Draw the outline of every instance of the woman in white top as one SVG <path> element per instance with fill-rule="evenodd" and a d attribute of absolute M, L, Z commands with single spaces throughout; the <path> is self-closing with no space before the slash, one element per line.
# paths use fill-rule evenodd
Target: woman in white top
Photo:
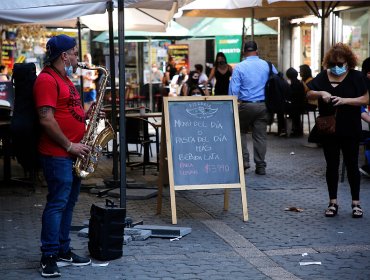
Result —
<path fill-rule="evenodd" d="M 187 68 L 184 66 L 182 66 L 179 71 L 179 73 L 172 78 L 170 85 L 170 89 L 169 96 L 177 96 L 184 95 L 183 93 L 182 95 L 182 91 L 184 83 L 188 80 Z"/>
<path fill-rule="evenodd" d="M 0 81 L 9 81 L 8 74 L 8 70 L 6 65 L 0 65 Z"/>

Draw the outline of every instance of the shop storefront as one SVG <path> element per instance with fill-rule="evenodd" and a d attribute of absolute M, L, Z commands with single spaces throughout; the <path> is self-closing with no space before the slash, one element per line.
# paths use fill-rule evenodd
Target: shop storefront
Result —
<path fill-rule="evenodd" d="M 35 63 L 38 72 L 41 71 L 44 61 L 46 49 L 45 51 L 46 42 L 53 36 L 64 34 L 78 39 L 78 29 L 50 28 L 40 25 L 30 25 L 6 25 L 2 26 L 1 37 L 1 64 L 7 65 L 10 72 L 13 68 L 14 63 L 30 62 Z M 82 29 L 81 33 L 82 39 L 81 44 L 82 50 L 82 54 L 90 52 L 90 33 L 88 29 Z"/>
<path fill-rule="evenodd" d="M 355 9 L 341 12 L 340 16 L 342 20 L 343 28 L 343 42 L 351 46 L 352 50 L 354 51 L 358 58 L 359 63 L 357 67 L 361 67 L 362 61 L 370 56 L 369 41 L 370 23 L 369 19 L 370 13 L 370 8 L 362 8 L 360 9 Z"/>

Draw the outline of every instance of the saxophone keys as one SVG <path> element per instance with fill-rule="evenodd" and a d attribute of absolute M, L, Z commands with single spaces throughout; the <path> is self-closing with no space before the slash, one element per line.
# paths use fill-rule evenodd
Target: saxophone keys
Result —
<path fill-rule="evenodd" d="M 99 145 L 94 147 L 95 152 L 99 153 L 104 149 Z"/>
<path fill-rule="evenodd" d="M 91 165 L 87 168 L 87 172 L 89 173 L 93 173 L 95 170 L 93 166 Z"/>

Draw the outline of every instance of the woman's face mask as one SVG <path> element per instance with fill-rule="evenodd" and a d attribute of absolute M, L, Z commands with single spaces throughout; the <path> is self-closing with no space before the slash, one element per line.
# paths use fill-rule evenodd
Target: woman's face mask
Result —
<path fill-rule="evenodd" d="M 220 65 L 225 65 L 227 63 L 223 60 L 222 60 L 217 63 Z"/>
<path fill-rule="evenodd" d="M 335 63 L 334 65 L 334 62 L 332 66 L 331 64 L 330 71 L 331 73 L 336 76 L 340 76 L 346 73 L 347 69 L 347 65 L 344 63 Z"/>

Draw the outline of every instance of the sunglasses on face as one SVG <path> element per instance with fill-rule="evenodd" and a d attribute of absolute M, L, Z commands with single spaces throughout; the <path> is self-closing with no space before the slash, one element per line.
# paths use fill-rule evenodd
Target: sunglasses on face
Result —
<path fill-rule="evenodd" d="M 329 65 L 329 67 L 333 67 L 337 66 L 340 67 L 344 67 L 342 66 L 347 63 L 344 62 L 340 62 L 334 63 L 335 62 L 331 62 L 327 65 Z"/>

